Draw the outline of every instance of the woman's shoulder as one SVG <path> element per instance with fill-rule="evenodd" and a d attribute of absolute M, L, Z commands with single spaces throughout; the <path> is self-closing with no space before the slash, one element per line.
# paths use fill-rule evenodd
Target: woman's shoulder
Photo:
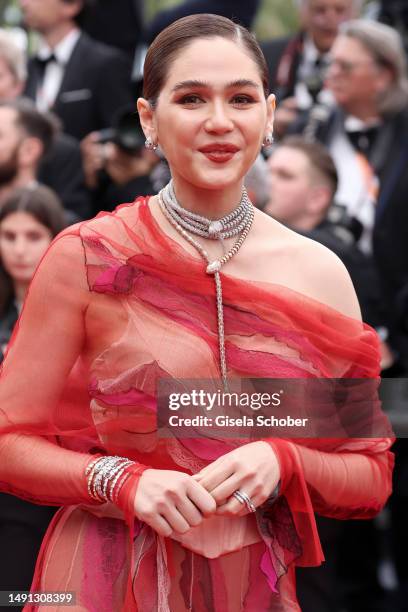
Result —
<path fill-rule="evenodd" d="M 115 227 L 119 225 L 125 225 L 131 228 L 138 224 L 141 210 L 146 207 L 149 198 L 145 196 L 140 196 L 135 198 L 132 202 L 121 203 L 116 206 L 113 211 L 100 211 L 95 217 L 77 224 L 81 231 L 89 229 L 93 229 Z"/>
<path fill-rule="evenodd" d="M 314 240 L 292 230 L 266 215 L 262 215 L 263 244 L 271 255 L 269 263 L 272 263 L 274 253 L 282 264 L 279 273 L 282 278 L 281 284 L 286 285 L 293 290 L 328 306 L 347 316 L 357 319 L 361 319 L 361 312 L 352 281 L 346 267 L 337 255 L 325 246 Z M 287 278 L 287 283 L 282 279 Z"/>

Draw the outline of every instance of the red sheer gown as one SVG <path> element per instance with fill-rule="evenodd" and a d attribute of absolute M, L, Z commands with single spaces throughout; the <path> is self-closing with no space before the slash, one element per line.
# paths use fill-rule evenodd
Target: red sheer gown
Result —
<path fill-rule="evenodd" d="M 121 508 L 90 501 L 83 472 L 94 452 L 122 455 L 156 468 L 196 472 L 211 460 L 233 448 L 234 441 L 207 447 L 205 453 L 174 438 L 166 439 L 156 436 L 155 391 L 158 377 L 219 379 L 215 294 L 213 279 L 205 274 L 204 264 L 160 231 L 144 198 L 68 229 L 55 240 L 39 267 L 3 366 L 0 395 L 0 489 L 40 504 L 61 505 L 44 538 L 32 587 L 36 591 L 76 591 L 75 610 L 91 612 L 136 611 L 254 612 L 299 610 L 295 592 L 294 565 L 318 565 L 323 559 L 313 512 L 340 519 L 373 517 L 382 507 L 390 493 L 392 464 L 391 437 L 270 440 L 281 465 L 281 492 L 277 503 L 241 520 L 221 519 L 179 541 L 160 537 L 145 524 L 134 520 L 130 507 L 137 483 L 128 481 L 121 494 Z M 375 333 L 365 325 L 294 291 L 278 285 L 238 280 L 222 274 L 227 358 L 231 377 L 345 377 L 374 378 L 378 376 L 378 347 Z M 27 605 L 26 610 L 42 610 L 41 606 Z"/>

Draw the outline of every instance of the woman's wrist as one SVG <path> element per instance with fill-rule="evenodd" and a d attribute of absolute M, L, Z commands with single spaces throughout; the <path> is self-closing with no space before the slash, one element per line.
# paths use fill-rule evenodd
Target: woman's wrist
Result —
<path fill-rule="evenodd" d="M 280 477 L 277 487 L 279 487 L 277 495 L 283 495 L 293 474 L 293 464 L 292 445 L 289 441 L 276 438 L 273 439 L 263 439 L 263 441 L 269 444 L 275 455 L 279 465 Z M 276 487 L 272 494 L 272 495 L 276 492 Z"/>
<path fill-rule="evenodd" d="M 85 469 L 85 474 L 88 494 L 91 499 L 100 503 L 111 502 L 117 504 L 120 492 L 131 474 L 142 472 L 145 467 L 125 457 L 113 456 L 97 455 L 90 460 Z"/>

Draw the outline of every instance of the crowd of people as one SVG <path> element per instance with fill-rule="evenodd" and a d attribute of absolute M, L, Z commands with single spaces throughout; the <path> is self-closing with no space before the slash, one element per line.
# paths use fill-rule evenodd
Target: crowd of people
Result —
<path fill-rule="evenodd" d="M 246 174 L 245 183 L 255 206 L 298 234 L 309 237 L 333 251 L 347 268 L 358 297 L 364 321 L 376 330 L 380 343 L 382 377 L 405 377 L 408 373 L 408 209 L 405 199 L 408 188 L 408 84 L 405 31 L 398 32 L 392 21 L 394 3 L 379 3 L 377 16 L 388 24 L 366 18 L 361 0 L 298 0 L 300 31 L 288 37 L 260 42 L 268 66 L 271 92 L 277 97 L 273 136 Z M 144 50 L 167 25 L 189 14 L 212 13 L 234 19 L 250 29 L 261 2 L 189 0 L 158 14 L 152 22 L 144 25 L 139 3 L 125 0 L 19 0 L 25 29 L 40 35 L 37 52 L 29 58 L 10 32 L 0 28 L 0 337 L 2 354 L 6 351 L 29 285 L 38 263 L 54 237 L 64 228 L 142 196 L 154 194 L 166 185 L 171 174 L 163 151 L 147 140 L 135 108 L 142 85 L 138 68 Z M 408 542 L 405 517 L 408 510 L 408 450 L 405 440 L 397 440 L 393 497 L 388 505 L 389 525 L 385 536 L 373 519 L 357 525 L 321 517 L 318 523 L 327 563 L 321 567 L 298 570 L 299 598 L 304 612 L 402 612 L 408 609 L 408 571 L 402 551 Z M 14 551 L 0 561 L 0 591 L 29 589 L 42 536 L 55 511 L 51 506 L 36 506 L 4 493 L 0 497 L 0 548 Z M 392 562 L 396 578 L 391 595 L 386 592 L 381 572 L 384 555 Z M 399 27 L 406 17 L 400 11 Z"/>

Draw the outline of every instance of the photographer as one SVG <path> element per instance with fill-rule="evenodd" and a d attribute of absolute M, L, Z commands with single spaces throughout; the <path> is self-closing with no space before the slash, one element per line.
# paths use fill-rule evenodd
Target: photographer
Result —
<path fill-rule="evenodd" d="M 81 148 L 83 159 L 83 163 L 87 186 L 92 191 L 93 201 L 93 214 L 97 214 L 101 210 L 111 211 L 117 206 L 118 202 L 130 202 L 134 200 L 135 194 L 148 195 L 154 192 L 150 177 L 151 172 L 159 161 L 157 155 L 152 151 L 145 148 L 144 144 L 145 138 L 140 126 L 138 115 L 132 108 L 125 108 L 118 113 L 113 128 L 91 133 L 82 141 Z"/>

